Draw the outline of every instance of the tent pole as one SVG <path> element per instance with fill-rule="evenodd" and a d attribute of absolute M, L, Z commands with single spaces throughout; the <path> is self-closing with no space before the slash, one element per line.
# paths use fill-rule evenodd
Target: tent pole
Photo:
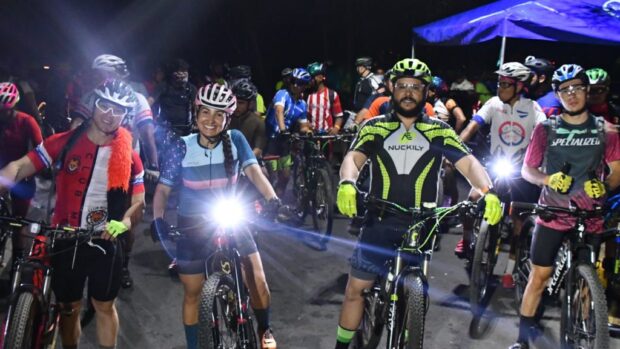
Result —
<path fill-rule="evenodd" d="M 501 66 L 504 62 L 505 55 L 506 41 L 506 36 L 502 36 L 501 44 L 499 61 L 499 65 L 497 66 Z"/>
<path fill-rule="evenodd" d="M 411 58 L 414 59 L 415 59 L 415 51 L 414 42 L 412 39 L 411 46 Z"/>

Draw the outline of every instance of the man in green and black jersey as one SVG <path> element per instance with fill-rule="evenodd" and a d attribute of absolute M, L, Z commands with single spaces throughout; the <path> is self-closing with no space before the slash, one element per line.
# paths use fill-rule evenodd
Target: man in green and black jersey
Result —
<path fill-rule="evenodd" d="M 393 110 L 387 114 L 370 120 L 362 127 L 343 162 L 340 171 L 340 184 L 337 197 L 338 208 L 344 215 L 351 216 L 357 214 L 355 183 L 361 168 L 370 158 L 372 178 L 369 194 L 406 207 L 421 207 L 423 203 L 436 203 L 438 180 L 443 157 L 455 164 L 456 168 L 484 195 L 484 217 L 491 225 L 499 222 L 502 213 L 499 199 L 491 190 L 491 182 L 482 165 L 471 155 L 469 150 L 459 139 L 453 129 L 441 121 L 429 118 L 423 110 L 432 76 L 426 64 L 416 59 L 403 59 L 394 66 L 391 77 L 394 84 L 392 100 Z M 364 306 L 363 290 L 371 288 L 376 277 L 386 272 L 385 262 L 392 257 L 384 251 L 394 251 L 402 242 L 402 232 L 406 230 L 408 222 L 386 215 L 368 211 L 359 241 L 351 259 L 352 268 L 350 272 L 339 322 L 337 343 L 336 348 L 348 348 L 354 334 L 360 323 Z"/>

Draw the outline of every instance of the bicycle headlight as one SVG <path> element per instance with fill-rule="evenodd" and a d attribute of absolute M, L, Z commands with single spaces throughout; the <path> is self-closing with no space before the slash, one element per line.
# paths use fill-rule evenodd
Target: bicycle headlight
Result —
<path fill-rule="evenodd" d="M 513 163 L 508 159 L 503 157 L 496 160 L 492 165 L 492 170 L 496 177 L 504 178 L 511 177 L 515 171 L 515 167 Z"/>
<path fill-rule="evenodd" d="M 245 220 L 246 216 L 245 212 L 244 207 L 239 201 L 233 198 L 227 198 L 225 199 L 221 199 L 217 201 L 212 210 L 211 215 L 212 220 L 219 226 L 228 228 L 237 226 Z"/>

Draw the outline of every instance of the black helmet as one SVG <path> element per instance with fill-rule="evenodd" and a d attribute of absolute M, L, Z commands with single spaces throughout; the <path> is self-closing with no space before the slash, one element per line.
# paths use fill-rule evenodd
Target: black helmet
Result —
<path fill-rule="evenodd" d="M 533 56 L 527 56 L 524 62 L 524 65 L 529 68 L 537 74 L 539 75 L 543 74 L 548 75 L 553 72 L 555 68 L 552 62 L 544 58 L 537 58 Z"/>
<path fill-rule="evenodd" d="M 249 101 L 255 99 L 257 94 L 257 89 L 255 85 L 251 82 L 247 80 L 240 80 L 235 83 L 232 87 L 233 94 L 237 97 L 237 99 Z"/>
<path fill-rule="evenodd" d="M 244 79 L 250 79 L 252 75 L 251 68 L 250 66 L 246 65 L 239 65 L 232 67 L 229 71 L 229 76 L 231 80 Z"/>
<path fill-rule="evenodd" d="M 293 70 L 292 68 L 286 67 L 281 72 L 281 77 L 283 78 L 288 77 L 292 74 Z"/>
<path fill-rule="evenodd" d="M 356 68 L 358 66 L 364 66 L 368 68 L 372 67 L 373 61 L 371 57 L 360 57 L 356 59 L 355 64 Z"/>

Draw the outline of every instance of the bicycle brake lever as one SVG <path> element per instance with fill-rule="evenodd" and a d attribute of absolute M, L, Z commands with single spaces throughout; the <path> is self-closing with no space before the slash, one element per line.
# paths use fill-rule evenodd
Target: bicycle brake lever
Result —
<path fill-rule="evenodd" d="M 88 245 L 92 247 L 97 248 L 102 251 L 103 254 L 106 255 L 106 252 L 104 248 L 99 245 L 92 242 L 92 237 L 87 243 Z"/>

